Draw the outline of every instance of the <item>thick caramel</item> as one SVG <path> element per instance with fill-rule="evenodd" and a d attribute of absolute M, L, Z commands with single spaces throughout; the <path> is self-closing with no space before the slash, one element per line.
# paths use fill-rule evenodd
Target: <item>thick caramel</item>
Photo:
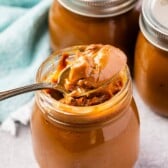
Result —
<path fill-rule="evenodd" d="M 158 48 L 152 44 L 146 39 L 142 33 L 140 33 L 137 42 L 136 50 L 135 55 L 135 83 L 140 95 L 141 95 L 146 104 L 149 105 L 152 110 L 162 115 L 167 116 L 168 116 L 168 52 L 165 51 Z"/>
<path fill-rule="evenodd" d="M 124 53 L 119 49 L 109 45 L 93 44 L 85 47 L 81 47 L 81 50 L 77 50 L 73 56 L 66 53 L 63 53 L 57 67 L 55 71 L 48 75 L 47 82 L 57 82 L 61 76 L 62 72 L 68 67 L 70 67 L 69 73 L 66 78 L 63 86 L 69 94 L 67 95 L 63 95 L 63 98 L 60 97 L 60 101 L 63 103 L 68 104 L 79 106 L 87 106 L 99 104 L 109 99 L 120 91 L 124 85 L 126 74 L 124 74 L 126 63 L 126 57 Z M 87 96 L 80 96 L 81 93 L 87 92 L 94 89 L 98 90 Z M 55 98 L 58 93 L 54 90 L 50 90 L 49 92 L 51 96 Z M 115 77 L 115 81 L 108 83 L 110 84 L 103 85 Z"/>

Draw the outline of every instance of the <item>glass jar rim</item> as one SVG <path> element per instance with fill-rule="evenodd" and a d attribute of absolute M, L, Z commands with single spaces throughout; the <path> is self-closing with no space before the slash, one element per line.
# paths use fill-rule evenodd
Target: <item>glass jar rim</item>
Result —
<path fill-rule="evenodd" d="M 128 105 L 131 101 L 132 97 L 132 95 L 129 96 L 129 100 L 127 97 L 129 88 L 132 92 L 132 87 L 130 73 L 128 67 L 126 66 L 127 79 L 126 83 L 119 93 L 118 92 L 115 96 L 108 100 L 103 103 L 97 105 L 91 106 L 73 106 L 65 104 L 62 103 L 53 98 L 47 93 L 44 91 L 40 91 L 36 92 L 36 101 L 44 115 L 48 118 L 53 122 L 68 124 L 78 124 L 78 125 L 98 123 L 98 122 L 107 120 L 108 117 L 113 118 L 119 117 L 121 114 L 119 107 L 116 111 L 116 109 L 118 106 L 126 101 L 128 101 Z M 42 72 L 45 67 L 46 66 L 55 60 L 55 64 L 59 59 L 59 55 L 63 52 L 73 51 L 77 49 L 78 48 L 82 48 L 87 46 L 85 45 L 81 45 L 79 46 L 75 46 L 59 50 L 55 52 L 45 60 L 39 68 L 38 73 L 37 71 L 36 81 L 38 82 L 42 82 L 41 76 Z M 107 111 L 110 110 L 110 113 Z"/>
<path fill-rule="evenodd" d="M 120 15 L 125 13 L 129 11 L 134 8 L 138 0 L 80 0 L 78 1 L 74 0 L 68 1 L 70 0 L 58 0 L 59 3 L 68 10 L 79 15 L 90 17 L 102 18 L 103 17 L 112 17 Z"/>

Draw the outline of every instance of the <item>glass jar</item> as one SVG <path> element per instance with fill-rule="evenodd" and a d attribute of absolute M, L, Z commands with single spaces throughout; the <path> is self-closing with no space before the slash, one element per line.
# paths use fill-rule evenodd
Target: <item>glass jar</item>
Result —
<path fill-rule="evenodd" d="M 91 44 L 96 43 L 107 44 L 111 44 L 119 48 L 125 52 L 128 57 L 128 63 L 131 69 L 133 64 L 134 48 L 137 36 L 138 30 L 138 22 L 140 7 L 138 0 L 116 0 L 118 1 L 110 0 L 70 0 L 55 0 L 52 5 L 50 10 L 49 17 L 49 30 L 50 34 L 51 46 L 52 50 L 68 47 L 74 45 Z"/>
<path fill-rule="evenodd" d="M 142 15 L 140 18 L 140 27 L 141 31 L 138 38 L 136 47 L 135 56 L 135 83 L 138 91 L 141 96 L 146 104 L 154 111 L 164 116 L 168 116 L 168 11 L 168 1 L 162 0 L 163 1 L 153 0 L 148 1 L 144 1 L 142 9 Z"/>
<path fill-rule="evenodd" d="M 136 106 L 132 96 L 132 85 L 129 73 L 127 67 L 126 73 L 127 79 L 126 83 L 121 92 L 109 100 L 101 104 L 92 106 L 82 107 L 66 105 L 56 100 L 44 91 L 40 91 L 36 93 L 36 101 L 31 121 L 32 139 L 35 156 L 41 168 L 69 168 L 76 167 L 85 168 L 104 168 L 102 167 L 111 168 L 132 168 L 136 161 L 138 156 L 139 146 L 139 118 Z M 37 82 L 42 82 L 48 73 L 55 70 L 60 56 L 64 52 L 73 54 L 73 48 L 69 48 L 56 52 L 43 63 L 37 74 Z"/>

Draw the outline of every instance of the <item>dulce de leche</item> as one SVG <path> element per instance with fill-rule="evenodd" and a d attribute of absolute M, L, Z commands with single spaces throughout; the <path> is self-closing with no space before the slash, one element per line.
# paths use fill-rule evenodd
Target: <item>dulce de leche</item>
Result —
<path fill-rule="evenodd" d="M 75 46 L 57 51 L 42 64 L 37 74 L 37 82 L 52 82 L 57 83 L 61 74 L 65 68 L 70 67 L 70 69 L 63 84 L 67 94 L 52 90 L 40 91 L 36 93 L 36 101 L 31 121 L 32 139 L 35 156 L 39 164 L 40 168 L 99 168 L 133 168 L 138 156 L 139 146 L 139 118 L 136 106 L 132 96 L 132 84 L 128 68 L 126 64 L 126 55 L 120 50 L 110 45 L 93 44 L 84 46 Z M 81 96 L 84 92 L 88 92 L 88 94 Z M 95 90 L 94 93 L 90 91 Z"/>
<path fill-rule="evenodd" d="M 146 104 L 153 111 L 159 114 L 164 116 L 168 116 L 168 11 L 168 1 L 163 1 L 151 0 L 149 1 L 144 1 L 142 8 L 142 14 L 140 18 L 140 32 L 137 41 L 136 49 L 135 54 L 135 71 L 134 69 L 135 77 L 135 81 L 136 87 L 140 95 Z"/>

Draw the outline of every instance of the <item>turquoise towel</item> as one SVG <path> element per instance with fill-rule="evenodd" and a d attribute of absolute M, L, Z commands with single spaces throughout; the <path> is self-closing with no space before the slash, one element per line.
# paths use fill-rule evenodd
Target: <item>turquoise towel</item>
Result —
<path fill-rule="evenodd" d="M 48 15 L 48 11 L 51 4 L 52 0 L 0 0 L 0 91 L 17 87 L 32 83 L 35 81 L 35 77 L 37 69 L 44 59 L 48 56 L 50 52 L 48 32 L 48 25 L 47 21 Z M 17 96 L 4 101 L 0 101 L 0 122 L 4 121 L 9 115 L 11 113 L 19 108 L 29 101 L 32 97 L 34 93 L 29 93 Z"/>

